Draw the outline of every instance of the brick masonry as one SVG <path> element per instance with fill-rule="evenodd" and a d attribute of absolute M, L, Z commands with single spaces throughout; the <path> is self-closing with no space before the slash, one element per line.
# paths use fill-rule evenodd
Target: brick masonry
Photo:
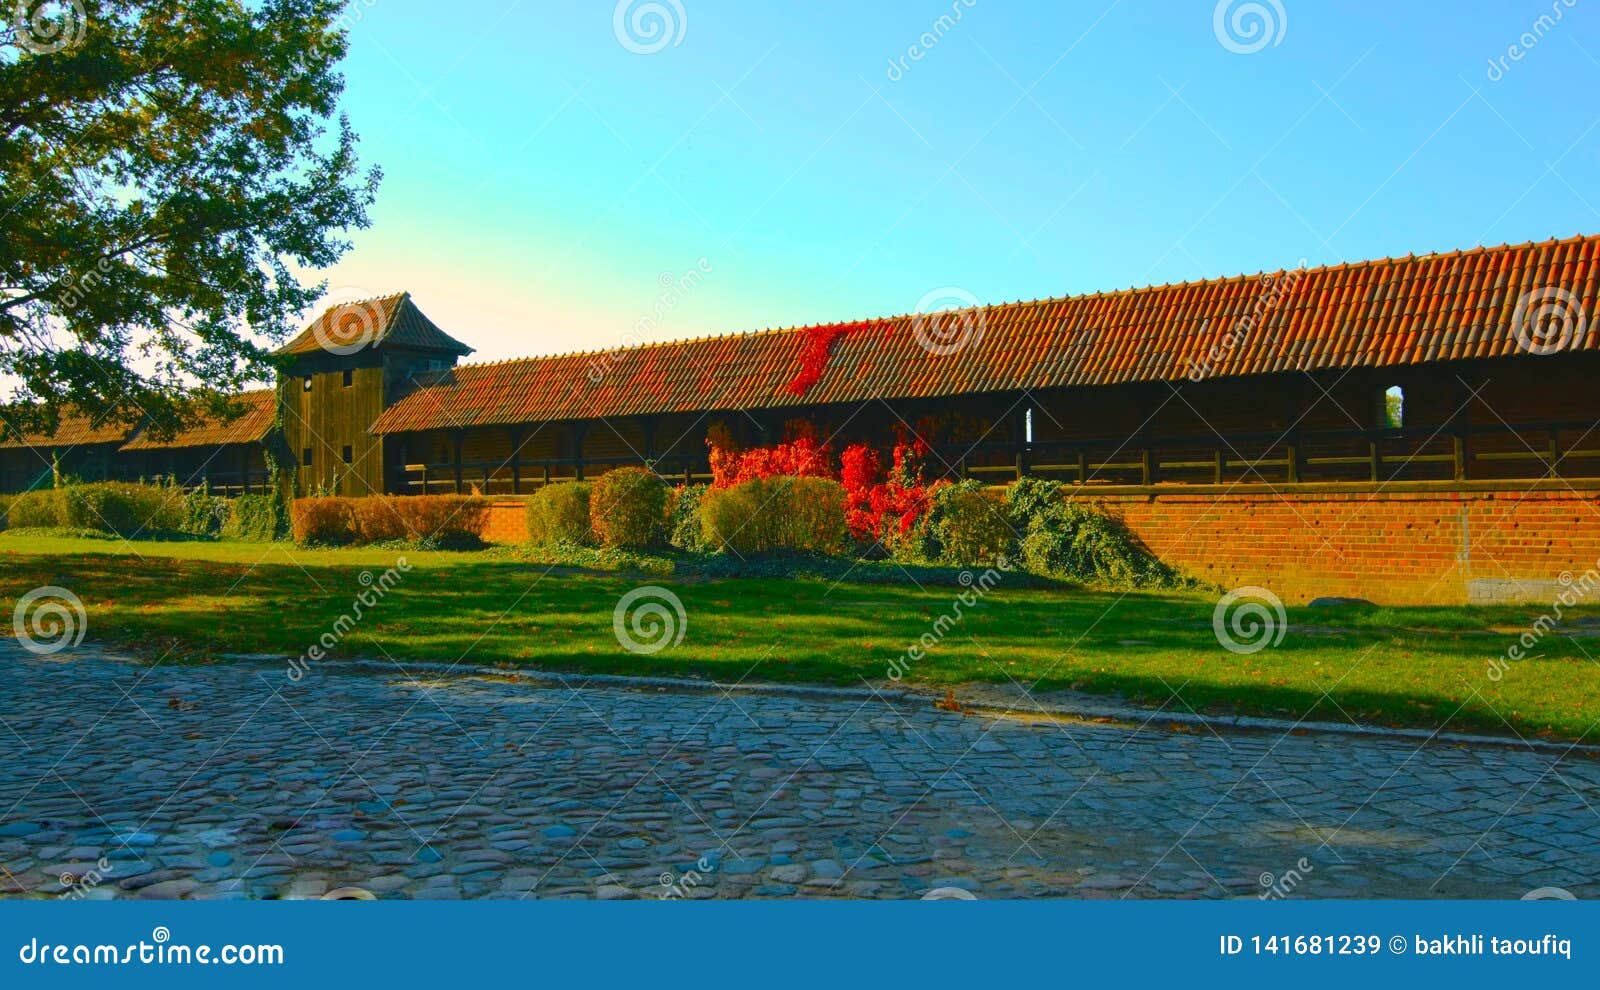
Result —
<path fill-rule="evenodd" d="M 525 502 L 518 500 L 497 500 L 490 505 L 482 537 L 486 542 L 505 544 L 512 544 L 526 542 L 528 538 L 526 523 Z"/>
<path fill-rule="evenodd" d="M 1302 603 L 1318 596 L 1356 596 L 1384 604 L 1463 603 L 1471 601 L 1552 600 L 1566 580 L 1597 566 L 1600 556 L 1600 492 L 1563 490 L 1343 493 L 1162 494 L 1101 497 L 1095 500 L 1117 517 L 1159 557 L 1190 574 L 1228 588 L 1254 584 L 1272 590 L 1288 603 Z"/>
<path fill-rule="evenodd" d="M 1121 521 L 1160 558 L 1196 577 L 1227 588 L 1251 585 L 1265 586 L 1291 605 L 1322 596 L 1360 597 L 1384 604 L 1453 604 L 1515 600 L 1550 601 L 1560 592 L 1562 576 L 1580 575 L 1600 563 L 1600 491 L 1494 491 L 1211 494 L 1187 493 L 1098 496 L 1092 500 Z M 485 538 L 499 544 L 527 540 L 523 501 L 496 501 L 490 509 Z"/>

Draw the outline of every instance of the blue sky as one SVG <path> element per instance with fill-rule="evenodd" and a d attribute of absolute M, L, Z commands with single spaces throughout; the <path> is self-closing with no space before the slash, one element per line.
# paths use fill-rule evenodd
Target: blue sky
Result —
<path fill-rule="evenodd" d="M 612 1 L 465 0 L 447 9 L 417 0 L 354 0 L 345 105 L 362 139 L 362 155 L 386 170 L 371 228 L 327 278 L 341 292 L 407 290 L 437 323 L 479 349 L 478 360 L 907 312 L 931 294 L 990 303 L 1378 257 L 1600 231 L 1600 13 L 1582 0 L 1506 0 L 1418 4 L 1224 0 L 1220 36 L 1212 0 L 801 2 L 658 1 L 672 25 L 666 44 L 627 28 L 628 14 L 649 0 L 624 1 L 622 42 Z M 704 275 L 686 292 L 663 292 L 663 279 L 699 267 Z"/>

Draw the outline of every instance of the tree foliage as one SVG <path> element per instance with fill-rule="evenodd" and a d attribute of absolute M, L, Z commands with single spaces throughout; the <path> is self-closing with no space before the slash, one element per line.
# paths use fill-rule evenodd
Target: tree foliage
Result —
<path fill-rule="evenodd" d="M 271 372 L 266 352 L 325 288 L 301 283 L 293 271 L 328 267 L 350 247 L 342 232 L 364 226 L 380 172 L 358 166 L 355 133 L 336 107 L 344 82 L 335 69 L 347 49 L 342 0 L 21 0 L 0 10 L 0 293 L 0 378 L 13 386 L 12 404 L 0 429 L 52 429 L 63 408 L 130 423 L 147 417 L 158 434 L 227 407 L 222 395 Z"/>

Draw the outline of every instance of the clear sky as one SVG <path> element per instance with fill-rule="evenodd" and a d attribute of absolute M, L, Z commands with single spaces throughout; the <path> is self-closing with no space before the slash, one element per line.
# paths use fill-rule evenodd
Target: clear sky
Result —
<path fill-rule="evenodd" d="M 908 312 L 930 293 L 991 303 L 1316 264 L 1600 232 L 1600 9 L 1577 0 L 1456 0 L 1427 3 L 1236 0 L 1213 0 L 762 0 L 623 0 L 619 33 L 613 0 L 354 1 L 345 105 L 362 139 L 362 155 L 387 173 L 369 229 L 328 279 L 344 292 L 409 289 L 426 314 L 489 359 Z M 686 292 L 663 290 L 663 282 L 699 266 L 703 274 Z"/>

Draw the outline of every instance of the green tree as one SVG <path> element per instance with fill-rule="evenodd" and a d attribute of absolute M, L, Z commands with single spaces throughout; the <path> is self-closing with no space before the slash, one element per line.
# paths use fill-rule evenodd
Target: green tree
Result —
<path fill-rule="evenodd" d="M 51 428 L 64 407 L 130 423 L 147 416 L 159 433 L 228 408 L 223 394 L 271 373 L 267 351 L 326 287 L 302 284 L 292 271 L 330 266 L 350 247 L 342 232 L 365 226 L 380 172 L 360 169 L 350 122 L 336 110 L 344 79 L 334 69 L 346 52 L 345 0 L 6 0 L 0 7 L 0 251 L 0 376 L 18 382 L 1 428 Z"/>

